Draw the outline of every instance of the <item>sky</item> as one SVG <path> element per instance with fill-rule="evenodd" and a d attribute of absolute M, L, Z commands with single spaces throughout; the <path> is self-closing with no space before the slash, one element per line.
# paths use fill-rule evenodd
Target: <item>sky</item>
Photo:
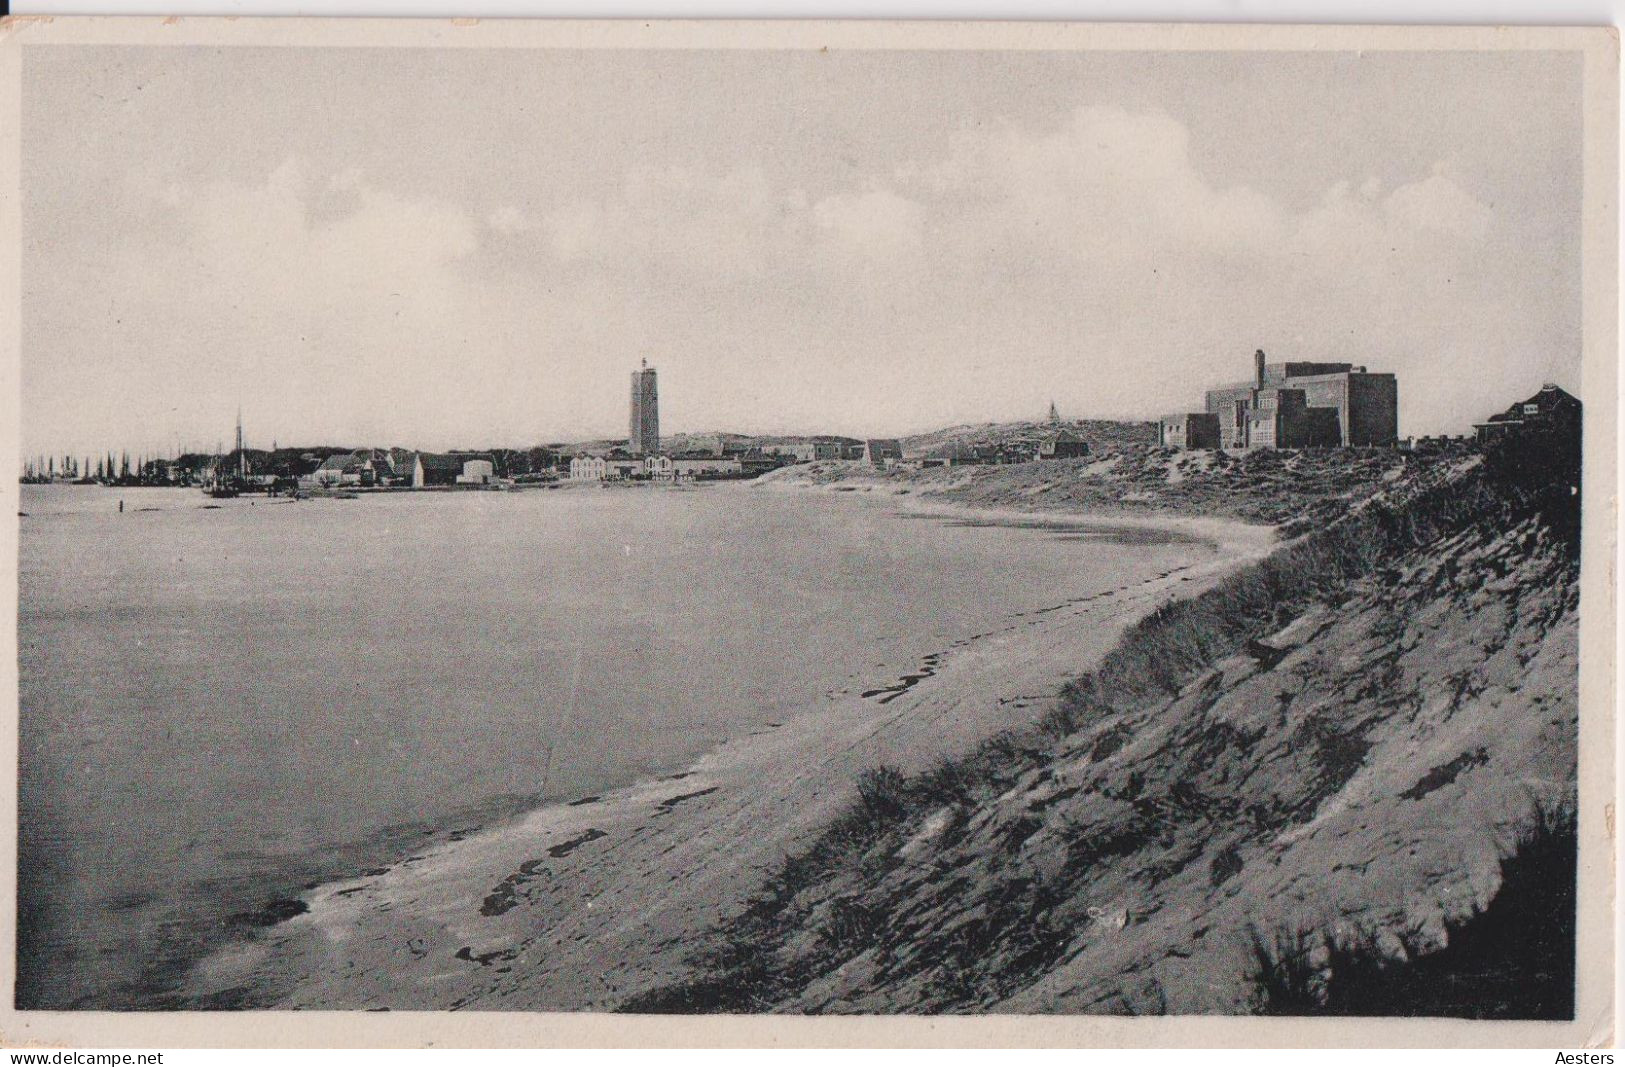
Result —
<path fill-rule="evenodd" d="M 1399 375 L 1401 435 L 1460 432 L 1550 380 L 1580 393 L 1581 68 L 1578 53 L 810 52 L 32 47 L 23 51 L 23 453 L 169 452 L 230 442 L 239 405 L 249 443 L 509 447 L 626 434 L 629 374 L 643 358 L 659 370 L 662 432 L 904 434 L 957 423 L 1042 418 L 1052 399 L 1066 418 L 1145 418 L 1201 407 L 1204 388 L 1249 377 L 1255 348 L 1276 360 L 1343 360 Z"/>

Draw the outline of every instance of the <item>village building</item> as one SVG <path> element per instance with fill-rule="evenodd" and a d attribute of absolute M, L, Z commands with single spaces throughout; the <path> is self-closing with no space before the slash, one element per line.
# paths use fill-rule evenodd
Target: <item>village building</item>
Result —
<path fill-rule="evenodd" d="M 1086 457 L 1090 451 L 1088 443 L 1080 436 L 1071 430 L 1063 428 L 1045 439 L 1039 446 L 1037 458 L 1044 460 Z"/>
<path fill-rule="evenodd" d="M 605 476 L 606 464 L 604 456 L 582 453 L 570 457 L 568 476 L 571 480 L 602 481 Z"/>
<path fill-rule="evenodd" d="M 736 456 L 720 456 L 697 454 L 681 454 L 671 458 L 673 480 L 688 480 L 716 478 L 741 475 L 743 470 L 740 458 Z"/>
<path fill-rule="evenodd" d="M 647 478 L 647 464 L 649 457 L 628 455 L 625 451 L 616 450 L 604 455 L 579 454 L 571 458 L 568 476 L 573 480 L 614 481 L 626 481 Z"/>
<path fill-rule="evenodd" d="M 1251 382 L 1208 390 L 1204 414 L 1216 417 L 1219 448 L 1391 447 L 1398 443 L 1397 380 L 1392 373 L 1369 373 L 1365 367 L 1346 363 L 1268 362 L 1262 349 L 1255 353 L 1255 374 Z M 1175 447 L 1203 447 L 1191 443 L 1193 412 L 1166 416 L 1159 426 L 1159 440 Z M 1198 440 L 1212 440 L 1205 420 L 1195 425 Z M 1185 444 L 1175 444 L 1183 436 Z"/>
<path fill-rule="evenodd" d="M 1216 449 L 1220 447 L 1219 421 L 1216 414 L 1204 413 L 1180 413 L 1164 416 L 1158 423 L 1159 444 L 1165 447 L 1181 449 Z"/>
<path fill-rule="evenodd" d="M 762 475 L 778 468 L 782 463 L 779 458 L 760 449 L 750 449 L 737 457 L 743 475 L 753 477 Z"/>
<path fill-rule="evenodd" d="M 293 470 L 284 470 L 284 479 L 304 488 L 339 488 L 385 486 L 405 479 L 393 461 L 393 452 L 379 449 L 358 449 L 350 452 L 336 453 L 323 457 L 317 454 L 305 453 L 300 456 L 298 464 L 309 468 L 306 473 L 295 475 Z M 269 484 L 276 484 L 275 472 L 260 472 L 271 477 Z M 262 484 L 259 480 L 251 480 L 251 484 Z"/>
<path fill-rule="evenodd" d="M 418 453 L 415 457 L 411 486 L 418 488 L 438 486 L 485 485 L 495 480 L 495 460 L 489 454 L 463 453 L 436 454 L 432 453 Z"/>
<path fill-rule="evenodd" d="M 354 453 L 339 453 L 328 457 L 320 463 L 312 473 L 300 480 L 305 486 L 323 488 L 369 486 L 374 485 L 376 476 L 370 458 Z"/>
<path fill-rule="evenodd" d="M 865 463 L 877 467 L 885 467 L 896 463 L 904 457 L 899 439 L 869 439 L 864 442 L 861 458 Z"/>
<path fill-rule="evenodd" d="M 416 452 L 400 447 L 391 447 L 386 454 L 390 469 L 389 482 L 396 485 L 411 486 L 416 465 Z"/>
<path fill-rule="evenodd" d="M 928 451 L 919 457 L 920 467 L 936 467 L 980 464 L 984 461 L 975 447 L 960 441 L 952 441 Z"/>
<path fill-rule="evenodd" d="M 1546 383 L 1537 393 L 1480 423 L 1474 424 L 1478 443 L 1485 445 L 1508 441 L 1535 440 L 1541 437 L 1554 437 L 1578 446 L 1581 437 L 1582 417 L 1582 402 L 1554 384 Z"/>
<path fill-rule="evenodd" d="M 946 444 L 909 458 L 918 467 L 962 466 L 969 465 L 1004 465 L 1027 462 L 1034 458 L 1035 452 L 1017 445 L 989 443 L 973 444 L 962 441 L 951 441 Z"/>
<path fill-rule="evenodd" d="M 799 463 L 842 459 L 842 445 L 837 441 L 811 441 L 775 446 L 773 451 L 792 462 Z"/>

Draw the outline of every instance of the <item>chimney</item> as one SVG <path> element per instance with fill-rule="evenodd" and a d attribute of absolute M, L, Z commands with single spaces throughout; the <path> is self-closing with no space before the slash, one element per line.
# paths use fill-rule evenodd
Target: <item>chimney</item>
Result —
<path fill-rule="evenodd" d="M 1261 348 L 1255 351 L 1255 387 L 1262 389 L 1265 385 L 1265 353 Z"/>

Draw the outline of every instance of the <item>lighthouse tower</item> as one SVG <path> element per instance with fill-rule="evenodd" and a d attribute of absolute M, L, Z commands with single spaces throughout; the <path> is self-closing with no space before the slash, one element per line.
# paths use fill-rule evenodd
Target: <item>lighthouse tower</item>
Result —
<path fill-rule="evenodd" d="M 649 367 L 646 359 L 641 361 L 641 368 L 631 374 L 629 449 L 634 455 L 655 454 L 659 452 L 659 429 L 657 377 L 655 369 Z"/>

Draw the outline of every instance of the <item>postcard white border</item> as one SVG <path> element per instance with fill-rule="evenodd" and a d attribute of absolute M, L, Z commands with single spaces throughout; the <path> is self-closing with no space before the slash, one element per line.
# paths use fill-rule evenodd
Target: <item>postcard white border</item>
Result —
<path fill-rule="evenodd" d="M 20 151 L 21 58 L 24 48 L 108 44 L 175 47 L 400 48 L 742 49 L 1226 51 L 1445 51 L 1570 50 L 1584 53 L 1583 397 L 1587 406 L 1581 619 L 1579 999 L 1574 1023 L 1509 1023 L 1444 1020 L 1281 1020 L 1226 1016 L 1134 1018 L 1100 1016 L 650 1017 L 547 1013 L 321 1012 L 170 1013 L 20 1012 L 13 1009 L 15 922 L 16 776 L 0 796 L 0 1045 L 76 1047 L 697 1047 L 1075 1047 L 1575 1047 L 1612 1045 L 1614 1007 L 1614 732 L 1618 450 L 1618 37 L 1613 28 L 1090 24 L 1045 22 L 424 20 L 269 18 L 124 18 L 16 16 L 0 22 L 0 402 L 0 507 L 17 504 L 21 284 Z M 6 569 L 0 619 L 0 764 L 15 767 L 17 756 L 17 525 L 7 521 L 0 539 Z"/>

